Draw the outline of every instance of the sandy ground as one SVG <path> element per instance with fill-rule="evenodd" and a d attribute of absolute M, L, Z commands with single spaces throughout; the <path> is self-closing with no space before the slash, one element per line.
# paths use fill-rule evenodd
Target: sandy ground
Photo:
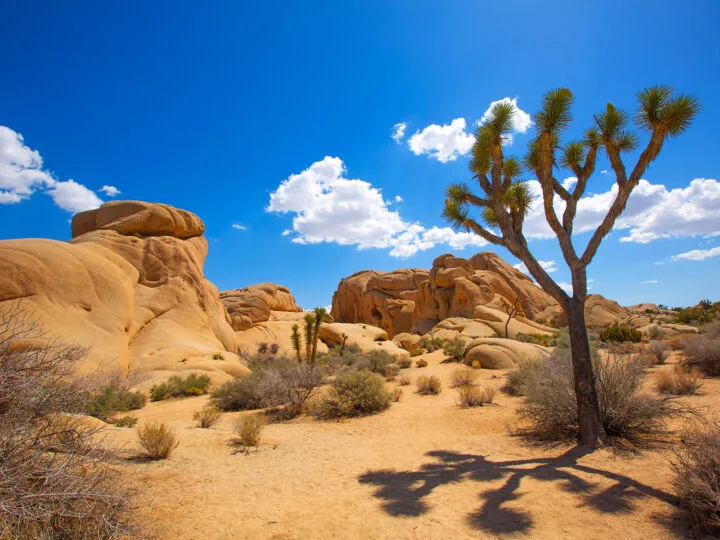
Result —
<path fill-rule="evenodd" d="M 539 448 L 510 435 L 507 428 L 519 400 L 498 392 L 495 406 L 461 410 L 456 404 L 457 392 L 449 386 L 455 364 L 441 364 L 442 352 L 425 355 L 430 366 L 402 371 L 413 379 L 413 385 L 404 387 L 404 398 L 382 414 L 339 422 L 316 421 L 306 418 L 266 426 L 260 448 L 245 455 L 231 447 L 233 421 L 239 413 L 226 413 L 219 424 L 208 430 L 194 427 L 191 415 L 205 404 L 207 397 L 152 403 L 136 413 L 140 419 L 159 419 L 176 427 L 181 443 L 170 459 L 158 462 L 130 461 L 123 465 L 124 478 L 136 494 L 131 503 L 145 535 L 162 538 L 361 538 L 365 539 L 530 537 L 535 538 L 670 538 L 684 535 L 672 492 L 669 448 L 622 456 L 606 449 L 584 456 L 571 447 Z M 720 380 L 706 381 L 699 395 L 684 400 L 706 410 L 720 408 Z M 444 381 L 440 396 L 421 396 L 414 393 L 414 381 L 421 374 L 435 374 Z M 130 449 L 135 447 L 135 430 L 112 428 L 110 437 Z M 500 387 L 504 381 L 504 372 L 479 370 L 480 382 Z"/>

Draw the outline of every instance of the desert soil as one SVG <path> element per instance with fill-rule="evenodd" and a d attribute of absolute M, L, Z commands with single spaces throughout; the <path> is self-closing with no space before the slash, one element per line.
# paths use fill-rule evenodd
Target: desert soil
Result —
<path fill-rule="evenodd" d="M 130 504 L 143 527 L 141 535 L 160 538 L 274 538 L 278 539 L 341 538 L 381 539 L 530 537 L 535 538 L 670 538 L 685 535 L 671 487 L 670 447 L 628 454 L 606 449 L 585 455 L 568 446 L 550 448 L 531 445 L 507 431 L 520 400 L 498 392 L 494 406 L 463 410 L 456 405 L 457 391 L 451 388 L 451 375 L 458 365 L 441 363 L 442 352 L 424 355 L 430 366 L 403 370 L 414 382 L 405 388 L 402 400 L 382 414 L 338 422 L 319 421 L 302 417 L 289 422 L 266 425 L 260 447 L 245 454 L 231 447 L 233 422 L 239 413 L 227 413 L 213 429 L 195 428 L 191 415 L 205 404 L 208 396 L 152 403 L 136 413 L 140 420 L 161 420 L 176 428 L 181 444 L 169 460 L 153 462 L 132 459 L 122 465 L 124 481 L 136 492 Z M 719 407 L 720 380 L 706 381 L 699 394 L 683 400 L 708 412 Z M 440 376 L 444 389 L 439 396 L 415 395 L 414 381 L 419 375 Z M 134 429 L 110 428 L 110 438 L 129 449 L 136 448 Z M 505 372 L 479 370 L 479 383 L 502 386 Z M 679 431 L 681 421 L 672 425 Z"/>

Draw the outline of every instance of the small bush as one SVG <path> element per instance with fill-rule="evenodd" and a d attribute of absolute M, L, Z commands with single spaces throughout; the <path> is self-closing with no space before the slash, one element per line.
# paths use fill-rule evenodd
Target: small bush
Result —
<path fill-rule="evenodd" d="M 167 459 L 179 444 L 175 430 L 164 423 L 146 423 L 138 429 L 138 441 L 140 445 L 146 452 L 151 459 L 156 460 Z"/>
<path fill-rule="evenodd" d="M 400 375 L 397 379 L 398 382 L 400 386 L 406 386 L 411 384 L 411 380 L 408 376 L 402 375 Z"/>
<path fill-rule="evenodd" d="M 458 368 L 453 372 L 452 379 L 452 387 L 472 386 L 477 378 L 477 373 L 471 369 L 465 368 Z"/>
<path fill-rule="evenodd" d="M 493 403 L 496 392 L 495 388 L 491 386 L 478 387 L 474 386 L 461 386 L 458 390 L 458 404 L 462 407 L 477 407 Z"/>
<path fill-rule="evenodd" d="M 398 403 L 401 399 L 403 395 L 403 390 L 399 388 L 395 388 L 393 392 L 393 401 Z"/>
<path fill-rule="evenodd" d="M 652 340 L 657 340 L 662 339 L 663 335 L 662 331 L 658 325 L 653 325 L 648 331 L 648 337 Z"/>
<path fill-rule="evenodd" d="M 681 395 L 695 394 L 702 384 L 703 375 L 697 368 L 689 367 L 685 365 L 676 365 L 670 370 L 664 370 L 657 373 L 657 387 L 659 392 L 664 394 Z"/>
<path fill-rule="evenodd" d="M 396 361 L 396 365 L 401 369 L 406 369 L 411 367 L 412 365 L 412 360 L 409 359 L 411 358 L 401 358 Z"/>
<path fill-rule="evenodd" d="M 243 378 L 234 379 L 225 383 L 213 392 L 210 399 L 212 404 L 224 412 L 231 411 L 250 410 L 257 409 L 262 407 L 262 397 L 260 394 L 260 387 L 261 377 L 259 373 L 255 372 Z"/>
<path fill-rule="evenodd" d="M 224 360 L 224 357 L 219 353 L 214 353 L 212 357 L 213 360 Z"/>
<path fill-rule="evenodd" d="M 646 348 L 646 352 L 653 356 L 653 364 L 658 365 L 664 364 L 667 359 L 669 355 L 668 346 L 661 341 L 653 340 L 647 344 Z"/>
<path fill-rule="evenodd" d="M 720 422 L 716 417 L 700 421 L 686 429 L 682 437 L 682 445 L 676 452 L 673 464 L 674 474 L 674 487 L 693 527 L 700 532 L 707 533 L 717 537 L 720 533 Z"/>
<path fill-rule="evenodd" d="M 86 404 L 86 411 L 88 415 L 107 421 L 118 412 L 125 412 L 142 408 L 146 404 L 147 398 L 145 394 L 138 392 L 133 392 L 123 386 L 119 379 L 112 382 L 108 385 L 96 391 L 89 394 Z"/>
<path fill-rule="evenodd" d="M 352 370 L 367 370 L 385 376 L 388 370 L 388 367 L 396 362 L 395 358 L 386 351 L 382 350 L 377 350 L 366 353 L 364 353 L 358 348 L 350 350 L 347 346 L 344 352 L 341 356 L 339 352 L 334 350 L 322 357 L 320 363 L 325 373 L 331 375 L 345 373 Z"/>
<path fill-rule="evenodd" d="M 442 384 L 439 378 L 435 376 L 422 376 L 417 379 L 416 383 L 417 389 L 417 393 L 424 395 L 437 395 L 441 393 L 442 389 Z"/>
<path fill-rule="evenodd" d="M 712 321 L 717 318 L 717 311 L 714 311 L 710 305 L 710 307 L 698 305 L 696 306 L 680 310 L 675 313 L 675 319 L 677 323 L 691 325 L 689 324 L 707 323 Z"/>
<path fill-rule="evenodd" d="M 410 351 L 410 357 L 416 357 L 426 353 L 427 351 L 424 349 L 419 347 Z"/>
<path fill-rule="evenodd" d="M 704 336 L 699 336 L 686 339 L 684 342 L 684 349 L 686 357 L 686 362 L 688 366 L 695 367 L 702 371 L 704 375 L 711 377 L 716 377 L 720 376 L 720 338 L 709 339 Z"/>
<path fill-rule="evenodd" d="M 382 379 L 368 370 L 350 372 L 339 376 L 331 384 L 329 393 L 324 400 L 319 403 L 317 413 L 322 418 L 330 419 L 334 418 L 351 417 L 374 413 L 387 409 L 393 397 L 391 393 L 385 390 Z"/>
<path fill-rule="evenodd" d="M 199 411 L 193 414 L 193 420 L 196 421 L 198 427 L 208 429 L 218 423 L 223 415 L 220 409 L 212 405 L 208 405 Z"/>
<path fill-rule="evenodd" d="M 424 337 L 418 346 L 428 352 L 433 352 L 441 349 L 445 347 L 446 341 L 440 338 L 434 337 Z"/>
<path fill-rule="evenodd" d="M 536 361 L 524 360 L 519 362 L 517 369 L 508 373 L 506 382 L 502 389 L 503 391 L 512 396 L 522 396 L 526 395 L 526 391 L 525 387 L 537 371 Z"/>
<path fill-rule="evenodd" d="M 119 428 L 128 427 L 132 428 L 137 424 L 138 420 L 137 418 L 132 416 L 127 415 L 117 418 L 114 422 L 115 427 L 121 427 Z"/>
<path fill-rule="evenodd" d="M 543 334 L 527 334 L 519 332 L 515 335 L 515 339 L 522 342 L 535 344 L 544 346 L 548 347 L 553 345 L 556 339 L 555 336 Z"/>
<path fill-rule="evenodd" d="M 420 359 L 416 361 L 416 367 L 421 368 L 427 367 L 428 364 L 426 360 L 422 359 Z"/>
<path fill-rule="evenodd" d="M 450 359 L 457 362 L 461 362 L 464 357 L 465 344 L 466 344 L 464 340 L 456 338 L 454 340 L 445 342 L 443 350 L 448 357 Z"/>
<path fill-rule="evenodd" d="M 265 418 L 260 414 L 244 414 L 236 420 L 234 431 L 237 436 L 236 442 L 243 447 L 253 447 L 258 445 L 260 441 L 262 432 L 265 424 Z"/>
<path fill-rule="evenodd" d="M 657 436 L 665 432 L 665 420 L 684 413 L 684 409 L 669 399 L 641 393 L 642 384 L 645 378 L 644 365 L 638 358 L 624 358 L 610 355 L 605 360 L 594 354 L 593 361 L 602 423 L 609 438 L 621 439 L 631 442 L 639 442 L 644 436 Z M 570 354 L 561 352 L 547 360 L 534 363 L 528 371 L 529 377 L 521 383 L 527 397 L 525 403 L 518 410 L 519 416 L 530 423 L 529 434 L 550 440 L 574 439 L 578 432 L 577 406 L 574 388 L 573 369 Z"/>
<path fill-rule="evenodd" d="M 600 333 L 599 337 L 602 342 L 614 342 L 618 343 L 629 342 L 637 343 L 641 341 L 642 337 L 641 332 L 635 329 L 615 323 L 609 326 Z"/>
<path fill-rule="evenodd" d="M 207 393 L 211 381 L 207 375 L 202 375 L 190 374 L 184 379 L 178 376 L 171 377 L 166 381 L 152 387 L 150 391 L 150 401 L 158 401 L 168 399 L 201 395 Z"/>

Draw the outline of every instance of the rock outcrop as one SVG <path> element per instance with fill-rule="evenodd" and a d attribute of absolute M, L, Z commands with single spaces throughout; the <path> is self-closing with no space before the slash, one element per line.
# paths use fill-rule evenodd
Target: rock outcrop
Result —
<path fill-rule="evenodd" d="M 73 240 L 66 242 L 47 240 L 0 240 L 0 312 L 9 313 L 18 307 L 38 321 L 48 334 L 89 347 L 83 369 L 109 369 L 125 371 L 136 368 L 155 371 L 200 370 L 237 375 L 248 372 L 235 354 L 234 333 L 216 287 L 204 278 L 203 267 L 208 247 L 202 222 L 195 214 L 166 205 L 132 201 L 112 201 L 95 210 L 77 214 L 72 221 Z M 223 360 L 211 359 L 221 352 Z"/>
<path fill-rule="evenodd" d="M 302 312 L 302 308 L 298 307 L 290 291 L 285 287 L 271 283 L 262 283 L 243 288 L 220 292 L 220 298 L 231 319 L 231 323 L 234 330 L 239 331 L 247 330 L 257 323 L 269 320 L 272 311 L 289 312 Z"/>
<path fill-rule="evenodd" d="M 507 317 L 503 309 L 504 303 L 513 303 L 519 298 L 527 317 L 513 320 L 511 332 L 544 333 L 552 330 L 530 320 L 556 302 L 523 274 L 510 266 L 493 252 L 482 252 L 467 260 L 447 254 L 436 258 L 430 271 L 419 269 L 404 269 L 391 272 L 363 271 L 343 279 L 333 297 L 332 314 L 336 321 L 371 324 L 382 328 L 391 336 L 403 333 L 426 333 L 441 321 L 455 316 L 489 323 L 490 336 L 502 328 Z"/>

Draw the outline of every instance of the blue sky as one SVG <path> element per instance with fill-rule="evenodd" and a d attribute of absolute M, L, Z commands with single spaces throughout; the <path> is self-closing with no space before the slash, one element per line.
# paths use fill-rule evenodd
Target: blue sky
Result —
<path fill-rule="evenodd" d="M 205 273 L 221 290 L 269 280 L 288 286 L 303 307 L 328 304 L 340 278 L 363 269 L 391 270 L 402 267 L 429 267 L 436 256 L 451 251 L 464 257 L 488 248 L 509 255 L 495 246 L 452 247 L 473 241 L 450 233 L 440 215 L 447 184 L 468 179 L 466 150 L 473 127 L 494 100 L 514 98 L 521 112 L 536 112 L 544 90 L 566 85 L 576 94 L 575 121 L 568 136 L 580 134 L 607 101 L 632 110 L 636 91 L 659 82 L 700 98 L 703 109 L 692 128 L 679 139 L 671 140 L 644 176 L 647 181 L 625 224 L 605 241 L 589 270 L 593 291 L 627 304 L 645 301 L 682 305 L 720 296 L 717 275 L 720 265 L 720 200 L 717 129 L 720 122 L 720 43 L 717 39 L 720 5 L 716 0 L 675 1 L 485 1 L 229 2 L 41 2 L 13 0 L 4 3 L 0 27 L 5 47 L 0 59 L 0 146 L 6 167 L 0 170 L 0 238 L 40 237 L 68 240 L 70 211 L 116 198 L 163 202 L 195 212 L 205 221 L 210 247 Z M 603 160 L 589 186 L 588 228 L 594 212 L 600 212 L 614 180 Z M 556 261 L 556 281 L 570 281 L 555 240 L 537 238 L 531 244 L 541 261 Z M 34 184 L 18 184 L 16 155 L 29 156 L 32 149 Z M 519 125 L 509 150 L 520 155 L 533 132 L 531 125 Z M 393 141 L 393 125 L 406 124 L 404 138 Z M 109 185 L 122 192 L 113 198 L 100 189 Z M 536 222 L 535 235 L 542 236 L 542 222 Z"/>

